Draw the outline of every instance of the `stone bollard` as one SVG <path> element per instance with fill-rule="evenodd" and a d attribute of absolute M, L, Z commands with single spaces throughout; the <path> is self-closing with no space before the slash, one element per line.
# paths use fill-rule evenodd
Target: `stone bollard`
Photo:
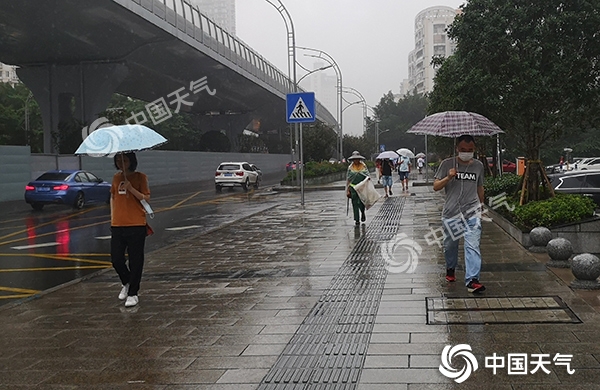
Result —
<path fill-rule="evenodd" d="M 544 253 L 548 251 L 546 247 L 548 243 L 553 238 L 552 233 L 548 228 L 544 227 L 536 227 L 531 230 L 529 237 L 533 246 L 529 247 L 529 251 L 537 253 Z"/>
<path fill-rule="evenodd" d="M 588 253 L 584 253 L 573 257 L 571 267 L 572 272 L 576 279 L 572 281 L 570 286 L 575 289 L 580 289 L 593 290 L 600 289 L 600 284 L 597 280 L 600 275 L 600 258 Z"/>
<path fill-rule="evenodd" d="M 547 267 L 562 268 L 569 268 L 570 266 L 569 261 L 568 261 L 573 252 L 572 244 L 567 239 L 563 238 L 554 238 L 548 242 L 546 249 L 548 254 L 551 259 L 546 265 Z"/>

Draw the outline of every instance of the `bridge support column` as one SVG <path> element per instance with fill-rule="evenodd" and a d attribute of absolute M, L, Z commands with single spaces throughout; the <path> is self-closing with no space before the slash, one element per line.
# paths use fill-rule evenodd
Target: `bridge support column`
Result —
<path fill-rule="evenodd" d="M 17 71 L 19 77 L 32 92 L 34 97 L 39 105 L 44 125 L 44 153 L 58 154 L 58 147 L 55 140 L 58 135 L 58 126 L 60 122 L 76 119 L 87 125 L 97 118 L 99 113 L 105 110 L 114 92 L 128 74 L 128 69 L 124 64 L 110 63 L 82 63 L 77 65 L 68 65 L 50 64 L 20 68 Z"/>

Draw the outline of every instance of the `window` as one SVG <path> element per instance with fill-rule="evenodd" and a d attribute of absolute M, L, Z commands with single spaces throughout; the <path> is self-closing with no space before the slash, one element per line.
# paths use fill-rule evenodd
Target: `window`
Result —
<path fill-rule="evenodd" d="M 582 186 L 584 179 L 585 175 L 579 175 L 581 176 L 568 177 L 562 178 L 562 183 L 559 184 L 556 188 L 566 189 L 579 188 Z"/>
<path fill-rule="evenodd" d="M 433 33 L 436 34 L 443 34 L 445 33 L 446 25 L 444 24 L 434 24 L 433 27 Z"/>
<path fill-rule="evenodd" d="M 597 174 L 590 174 L 586 175 L 586 180 L 585 187 L 598 188 L 600 189 L 600 173 L 595 173 Z"/>
<path fill-rule="evenodd" d="M 88 177 L 90 182 L 98 182 L 100 181 L 98 177 L 91 173 L 90 172 L 86 172 L 86 173 Z"/>
<path fill-rule="evenodd" d="M 77 182 L 81 182 L 84 183 L 89 182 L 89 180 L 85 173 L 78 173 L 75 178 L 76 183 Z"/>
<path fill-rule="evenodd" d="M 434 35 L 433 39 L 433 43 L 436 44 L 445 43 L 446 41 L 446 36 L 444 35 Z"/>
<path fill-rule="evenodd" d="M 434 55 L 438 55 L 445 56 L 446 54 L 446 49 L 445 45 L 436 45 L 438 46 L 434 46 Z"/>
<path fill-rule="evenodd" d="M 193 23 L 192 11 L 191 7 L 188 3 L 184 3 L 184 5 L 185 19 L 190 22 Z"/>
<path fill-rule="evenodd" d="M 166 3 L 167 8 L 172 9 L 170 10 L 175 10 L 175 5 L 174 0 L 166 0 L 165 5 Z"/>

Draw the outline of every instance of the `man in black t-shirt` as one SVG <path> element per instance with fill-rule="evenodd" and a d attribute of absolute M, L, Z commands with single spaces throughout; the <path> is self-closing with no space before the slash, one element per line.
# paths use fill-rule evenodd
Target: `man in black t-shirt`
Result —
<path fill-rule="evenodd" d="M 392 194 L 392 187 L 393 183 L 392 178 L 393 165 L 390 159 L 384 159 L 382 163 L 382 182 L 384 189 L 385 193 L 385 197 L 387 197 Z M 389 189 L 389 195 L 388 194 L 388 187 Z"/>

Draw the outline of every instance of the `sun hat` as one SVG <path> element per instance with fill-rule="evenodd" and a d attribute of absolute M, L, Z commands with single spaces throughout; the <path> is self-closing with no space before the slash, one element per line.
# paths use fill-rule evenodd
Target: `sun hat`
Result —
<path fill-rule="evenodd" d="M 360 154 L 358 151 L 354 151 L 350 157 L 349 156 L 348 160 L 353 160 L 358 159 L 365 160 L 365 157 L 361 155 Z"/>

